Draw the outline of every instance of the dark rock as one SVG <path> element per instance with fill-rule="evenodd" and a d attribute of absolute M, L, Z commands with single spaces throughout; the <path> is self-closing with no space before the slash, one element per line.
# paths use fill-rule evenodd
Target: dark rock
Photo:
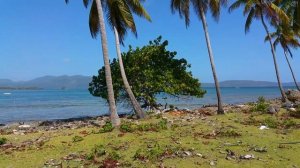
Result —
<path fill-rule="evenodd" d="M 288 90 L 286 93 L 288 100 L 293 101 L 291 102 L 299 101 L 300 99 L 300 91 L 296 90 Z"/>
<path fill-rule="evenodd" d="M 272 106 L 270 106 L 267 111 L 269 112 L 267 113 L 274 114 L 276 113 L 276 109 Z"/>
<path fill-rule="evenodd" d="M 287 109 L 292 108 L 293 108 L 293 104 L 290 102 L 285 102 L 287 103 L 283 103 L 282 106 L 282 107 Z"/>
<path fill-rule="evenodd" d="M 269 112 L 267 113 L 274 114 L 280 111 L 280 107 L 279 107 L 275 105 L 271 105 L 268 109 L 267 111 Z"/>
<path fill-rule="evenodd" d="M 4 125 L 6 124 L 1 124 L 0 122 L 0 127 L 6 126 Z"/>

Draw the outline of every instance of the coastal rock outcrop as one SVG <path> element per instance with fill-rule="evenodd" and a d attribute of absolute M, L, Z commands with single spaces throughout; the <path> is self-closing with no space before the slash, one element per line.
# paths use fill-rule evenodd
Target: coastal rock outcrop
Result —
<path fill-rule="evenodd" d="M 288 100 L 293 102 L 300 101 L 300 91 L 296 90 L 288 90 L 286 93 Z"/>

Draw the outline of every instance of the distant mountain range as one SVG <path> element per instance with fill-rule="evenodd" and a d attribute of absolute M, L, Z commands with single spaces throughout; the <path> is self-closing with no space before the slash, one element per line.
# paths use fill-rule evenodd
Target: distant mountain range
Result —
<path fill-rule="evenodd" d="M 27 81 L 18 81 L 18 82 L 7 79 L 0 79 L 0 89 L 38 89 L 36 88 L 43 89 L 87 89 L 89 84 L 91 80 L 91 77 L 87 76 L 75 75 L 77 76 L 70 76 L 64 75 L 66 76 L 46 76 Z M 277 87 L 277 83 L 275 82 L 260 81 L 244 80 L 230 80 L 226 81 L 220 82 L 220 86 L 223 87 Z M 202 87 L 214 87 L 214 83 L 202 83 Z M 291 83 L 283 83 L 283 85 L 287 87 L 290 86 L 294 86 L 294 83 L 290 82 Z"/>
<path fill-rule="evenodd" d="M 226 80 L 228 81 L 224 81 L 220 82 L 220 87 L 276 87 L 278 86 L 277 82 L 260 81 L 246 80 Z M 214 83 L 202 83 L 201 87 L 214 87 Z M 287 82 L 289 83 L 283 83 L 283 86 L 286 87 L 294 86 L 296 85 L 292 82 Z"/>
<path fill-rule="evenodd" d="M 22 81 L 16 82 L 11 80 L 5 79 L 0 79 L 0 88 L 6 89 L 10 88 L 21 89 L 35 88 L 46 89 L 87 89 L 89 84 L 91 81 L 91 77 L 78 75 L 74 76 L 68 76 L 64 75 L 66 76 L 46 76 L 27 81 Z"/>

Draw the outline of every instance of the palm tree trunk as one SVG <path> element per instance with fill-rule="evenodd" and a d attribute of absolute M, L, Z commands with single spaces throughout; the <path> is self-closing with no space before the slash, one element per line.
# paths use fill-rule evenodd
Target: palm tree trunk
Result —
<path fill-rule="evenodd" d="M 287 62 L 292 75 L 293 79 L 295 83 L 296 88 L 300 91 L 300 88 L 299 87 L 296 79 L 292 68 L 290 62 L 288 58 L 287 53 L 288 52 L 284 51 L 285 57 Z"/>
<path fill-rule="evenodd" d="M 268 38 L 270 44 L 273 57 L 274 64 L 277 78 L 278 84 L 282 97 L 282 102 L 286 102 L 287 100 L 287 98 L 282 85 L 280 75 L 278 68 L 276 57 L 276 54 L 274 46 L 272 42 L 270 34 L 267 26 L 264 20 L 263 14 L 261 12 L 261 17 L 262 23 L 264 27 L 267 34 Z"/>
<path fill-rule="evenodd" d="M 215 84 L 216 91 L 217 95 L 218 105 L 218 114 L 224 114 L 224 111 L 222 103 L 220 88 L 217 76 L 214 62 L 214 58 L 211 46 L 210 39 L 208 31 L 208 26 L 206 20 L 205 14 L 203 9 L 204 8 L 200 7 L 200 13 L 203 26 L 203 27 L 205 34 L 207 46 L 208 51 L 211 65 L 213 76 Z"/>
<path fill-rule="evenodd" d="M 97 7 L 99 20 L 100 24 L 100 30 L 101 40 L 103 55 L 105 70 L 105 75 L 107 87 L 108 95 L 109 108 L 110 112 L 110 117 L 111 121 L 114 126 L 119 126 L 120 124 L 120 119 L 118 115 L 116 110 L 116 106 L 115 102 L 114 93 L 113 89 L 111 72 L 109 60 L 107 43 L 107 39 L 105 27 L 105 23 L 104 21 L 102 5 L 100 0 L 96 0 Z"/>
<path fill-rule="evenodd" d="M 146 116 L 137 100 L 136 99 L 132 91 L 128 81 L 127 78 L 125 71 L 121 54 L 120 44 L 118 31 L 117 31 L 116 27 L 112 27 L 114 28 L 114 30 L 116 45 L 117 55 L 119 60 L 119 64 L 122 78 L 125 89 L 131 101 L 133 107 L 135 111 L 135 112 L 139 118 L 145 118 L 145 116 Z"/>

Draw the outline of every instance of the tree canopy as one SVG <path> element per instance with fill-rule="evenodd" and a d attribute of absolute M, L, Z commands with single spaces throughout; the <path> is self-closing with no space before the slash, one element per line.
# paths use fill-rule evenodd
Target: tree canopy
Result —
<path fill-rule="evenodd" d="M 122 56 L 127 74 L 128 80 L 138 101 L 143 103 L 144 108 L 148 106 L 153 108 L 157 107 L 156 98 L 157 94 L 162 93 L 166 93 L 172 95 L 185 95 L 201 97 L 206 93 L 201 87 L 199 80 L 193 77 L 191 72 L 187 70 L 191 67 L 190 66 L 185 59 L 176 59 L 177 52 L 168 51 L 166 48 L 168 45 L 168 41 L 162 41 L 162 37 L 158 37 L 156 40 L 150 41 L 148 45 L 141 48 L 138 47 L 134 50 L 130 45 L 129 51 L 122 54 Z M 112 71 L 113 85 L 116 99 L 119 101 L 126 99 L 128 97 L 124 89 L 117 59 L 114 59 L 110 64 Z M 103 66 L 98 72 L 98 76 L 93 76 L 92 82 L 90 83 L 89 88 L 90 93 L 94 96 L 100 97 L 107 99 L 105 75 L 105 70 Z"/>

